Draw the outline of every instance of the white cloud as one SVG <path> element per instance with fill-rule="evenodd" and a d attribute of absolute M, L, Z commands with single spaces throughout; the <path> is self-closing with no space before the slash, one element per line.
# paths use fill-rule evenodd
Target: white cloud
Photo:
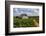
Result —
<path fill-rule="evenodd" d="M 13 12 L 13 15 L 16 16 L 18 15 L 18 16 L 22 14 L 27 14 L 28 16 L 39 16 L 39 11 L 36 9 L 27 8 L 27 11 L 24 10 L 23 8 L 20 8 L 21 9 L 21 11 L 18 11 L 17 8 L 15 9 L 16 12 L 15 13 Z M 22 9 L 23 9 L 23 10 Z M 24 10 L 24 11 L 23 10 Z M 29 12 L 28 12 L 29 11 Z"/>

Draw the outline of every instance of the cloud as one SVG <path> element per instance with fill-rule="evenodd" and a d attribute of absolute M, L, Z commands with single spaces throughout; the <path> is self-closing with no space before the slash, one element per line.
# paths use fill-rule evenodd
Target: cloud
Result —
<path fill-rule="evenodd" d="M 13 14 L 14 16 L 18 16 L 22 14 L 27 14 L 29 16 L 39 16 L 39 9 L 35 9 L 29 8 L 14 8 L 13 10 Z"/>

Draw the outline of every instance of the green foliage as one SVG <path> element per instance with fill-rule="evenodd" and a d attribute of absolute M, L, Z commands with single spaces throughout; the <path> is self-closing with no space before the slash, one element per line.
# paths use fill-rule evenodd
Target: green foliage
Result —
<path fill-rule="evenodd" d="M 35 18 L 34 17 L 26 19 L 24 19 L 16 18 L 15 16 L 13 17 L 14 21 L 13 19 L 14 23 L 14 27 L 31 27 L 35 27 L 35 25 L 33 21 L 33 19 L 35 19 L 39 24 L 39 18 Z M 16 25 L 17 26 L 15 26 L 15 25 Z"/>

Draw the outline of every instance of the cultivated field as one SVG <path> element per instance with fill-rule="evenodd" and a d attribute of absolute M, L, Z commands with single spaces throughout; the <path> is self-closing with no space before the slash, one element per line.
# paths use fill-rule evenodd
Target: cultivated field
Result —
<path fill-rule="evenodd" d="M 14 27 L 38 27 L 39 25 L 39 16 L 33 16 L 27 19 L 17 18 L 15 16 L 13 17 Z"/>

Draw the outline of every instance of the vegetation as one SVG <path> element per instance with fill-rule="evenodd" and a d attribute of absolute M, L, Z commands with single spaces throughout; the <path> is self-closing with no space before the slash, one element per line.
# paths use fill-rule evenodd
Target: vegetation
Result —
<path fill-rule="evenodd" d="M 14 23 L 14 27 L 36 27 L 36 26 L 33 20 L 37 20 L 36 21 L 39 25 L 39 17 L 38 16 L 34 17 L 31 17 L 27 19 L 17 18 L 15 16 L 13 17 L 14 21 L 13 19 Z"/>

